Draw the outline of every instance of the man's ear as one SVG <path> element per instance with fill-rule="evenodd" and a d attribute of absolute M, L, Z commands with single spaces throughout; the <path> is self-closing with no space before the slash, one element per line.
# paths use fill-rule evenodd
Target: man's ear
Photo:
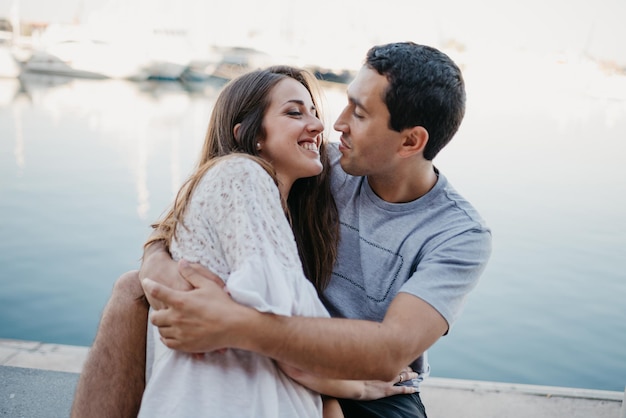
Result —
<path fill-rule="evenodd" d="M 403 158 L 412 156 L 418 153 L 423 153 L 425 147 L 428 142 L 429 136 L 428 132 L 423 126 L 413 126 L 415 127 L 404 129 L 403 136 L 399 152 L 399 156 Z"/>

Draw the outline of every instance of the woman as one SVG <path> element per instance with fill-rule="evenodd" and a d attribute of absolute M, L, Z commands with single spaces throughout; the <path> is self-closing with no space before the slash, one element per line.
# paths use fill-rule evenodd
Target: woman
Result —
<path fill-rule="evenodd" d="M 174 259 L 185 259 L 203 264 L 220 276 L 233 299 L 257 309 L 283 315 L 329 316 L 317 295 L 329 280 L 336 253 L 338 235 L 337 212 L 330 193 L 322 122 L 319 118 L 313 92 L 313 78 L 304 71 L 289 67 L 273 67 L 240 76 L 225 87 L 216 101 L 198 166 L 179 192 L 172 209 L 155 225 L 156 232 L 146 245 L 156 240 L 164 239 Z M 160 342 L 157 331 L 149 324 L 148 347 L 147 383 L 139 416 L 306 417 L 322 417 L 322 403 L 319 394 L 297 383 L 282 372 L 274 361 L 250 352 L 232 349 L 198 356 L 170 350 Z M 407 392 L 391 389 L 391 384 L 318 379 L 290 369 L 290 374 L 321 392 L 340 397 L 381 397 L 388 394 Z M 329 403 L 328 416 L 338 405 Z"/>

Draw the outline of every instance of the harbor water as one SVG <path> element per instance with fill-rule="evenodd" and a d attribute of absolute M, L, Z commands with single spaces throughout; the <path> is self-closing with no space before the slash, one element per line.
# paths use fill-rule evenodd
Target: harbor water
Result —
<path fill-rule="evenodd" d="M 626 76 L 607 73 L 591 65 L 519 60 L 511 72 L 511 60 L 502 60 L 500 65 L 464 64 L 468 93 L 468 109 L 462 129 L 434 162 L 463 195 L 473 202 L 493 229 L 493 257 L 476 290 L 468 297 L 463 316 L 429 353 L 433 376 L 441 377 L 623 391 L 626 384 L 626 173 Z M 221 83 L 186 85 L 176 82 L 131 82 L 119 80 L 86 80 L 41 76 L 22 79 L 0 79 L 0 338 L 89 346 L 94 338 L 100 314 L 118 275 L 139 266 L 143 243 L 150 231 L 149 225 L 164 211 L 193 165 L 201 146 L 209 115 Z M 324 89 L 326 100 L 326 123 L 331 139 L 338 138 L 331 125 L 345 101 L 345 85 L 327 85 Z"/>

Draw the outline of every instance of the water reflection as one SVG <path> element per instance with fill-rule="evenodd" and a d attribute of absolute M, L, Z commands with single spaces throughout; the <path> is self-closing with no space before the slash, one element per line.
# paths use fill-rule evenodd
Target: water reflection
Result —
<path fill-rule="evenodd" d="M 24 146 L 23 126 L 22 125 L 21 111 L 19 106 L 15 106 L 12 113 L 13 115 L 13 120 L 15 127 L 15 144 L 14 153 L 18 170 L 18 176 L 21 176 L 25 165 Z"/>
<path fill-rule="evenodd" d="M 122 154 L 130 173 L 135 180 L 135 190 L 137 197 L 137 215 L 144 221 L 151 206 L 148 182 L 148 166 L 155 147 L 166 146 L 168 150 L 170 173 L 170 191 L 172 195 L 176 192 L 182 180 L 180 140 L 183 134 L 197 136 L 205 128 L 213 101 L 222 84 L 218 83 L 188 86 L 178 82 L 131 82 L 120 80 L 89 80 L 42 74 L 25 73 L 19 80 L 9 80 L 14 87 L 13 92 L 3 97 L 4 106 L 9 106 L 12 112 L 15 165 L 22 171 L 27 165 L 24 132 L 24 113 L 43 112 L 43 117 L 51 121 L 53 130 L 47 133 L 51 139 L 59 140 L 58 147 L 70 147 L 69 140 L 91 141 L 102 138 Z M 75 129 L 75 124 L 87 129 L 79 138 L 54 138 L 57 132 Z"/>

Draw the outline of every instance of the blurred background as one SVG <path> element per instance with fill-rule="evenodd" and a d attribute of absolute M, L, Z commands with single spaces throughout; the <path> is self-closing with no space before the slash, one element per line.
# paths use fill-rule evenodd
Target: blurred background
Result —
<path fill-rule="evenodd" d="M 626 173 L 626 49 L 625 2 L 615 0 L 579 1 L 509 1 L 373 2 L 352 0 L 304 5 L 279 0 L 214 2 L 206 1 L 0 0 L 0 337 L 89 346 L 113 283 L 122 272 L 138 267 L 149 226 L 168 206 L 196 160 L 216 95 L 230 78 L 250 69 L 277 63 L 295 64 L 311 69 L 323 82 L 326 127 L 331 140 L 338 138 L 331 125 L 346 102 L 345 89 L 372 44 L 408 40 L 441 48 L 463 68 L 468 94 L 468 109 L 460 131 L 434 163 L 479 210 L 494 232 L 494 256 L 456 325 L 430 352 L 432 376 L 622 391 L 626 383 Z"/>

